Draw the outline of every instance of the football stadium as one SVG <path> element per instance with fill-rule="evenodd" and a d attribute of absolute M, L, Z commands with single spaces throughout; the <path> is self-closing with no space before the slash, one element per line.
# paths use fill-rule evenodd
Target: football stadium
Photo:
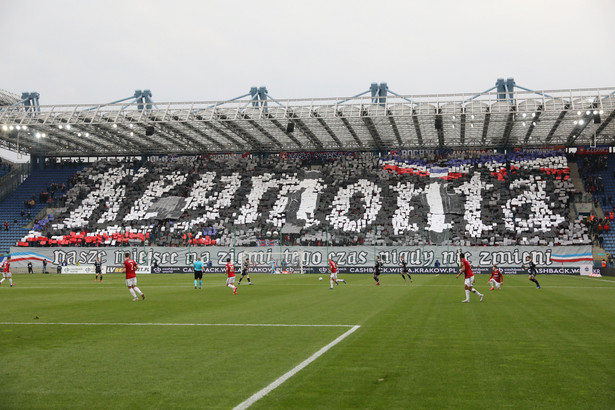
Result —
<path fill-rule="evenodd" d="M 615 407 L 613 342 L 615 306 L 615 232 L 609 228 L 615 217 L 615 87 L 532 89 L 516 78 L 494 78 L 480 91 L 414 94 L 386 82 L 358 84 L 343 97 L 276 98 L 274 90 L 259 84 L 229 98 L 163 102 L 151 89 L 137 89 L 108 102 L 48 105 L 42 92 L 0 90 L 0 296 L 4 311 L 0 323 L 0 408 L 113 408 L 320 409 L 493 408 L 604 409 Z"/>

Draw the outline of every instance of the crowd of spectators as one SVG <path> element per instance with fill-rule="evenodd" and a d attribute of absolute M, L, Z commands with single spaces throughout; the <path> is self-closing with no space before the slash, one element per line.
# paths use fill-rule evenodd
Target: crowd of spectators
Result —
<path fill-rule="evenodd" d="M 579 156 L 581 162 L 583 173 L 587 175 L 595 174 L 597 172 L 605 170 L 608 168 L 608 155 L 587 155 L 583 156 Z"/>
<path fill-rule="evenodd" d="M 440 155 L 435 163 L 423 158 L 406 162 L 398 156 L 377 157 L 368 154 L 342 155 L 335 158 L 318 159 L 319 166 L 304 158 L 283 158 L 279 156 L 260 158 L 234 156 L 230 158 L 189 157 L 147 162 L 139 168 L 117 161 L 100 161 L 77 173 L 65 187 L 55 186 L 55 192 L 66 190 L 66 208 L 36 236 L 65 238 L 74 232 L 102 236 L 101 240 L 86 242 L 84 236 L 82 246 L 98 246 L 118 243 L 104 236 L 116 232 L 130 232 L 141 235 L 150 245 L 175 246 L 216 244 L 220 245 L 255 246 L 262 242 L 295 245 L 388 245 L 397 246 L 446 243 L 454 245 L 566 244 L 571 241 L 582 244 L 585 227 L 567 217 L 567 207 L 572 184 L 568 180 L 566 166 L 557 154 L 549 153 L 543 155 L 478 156 L 465 160 L 446 160 Z M 431 218 L 426 197 L 435 180 L 448 191 L 441 194 L 446 201 L 442 223 L 446 231 L 437 235 L 428 232 L 426 218 Z M 194 206 L 184 206 L 176 217 L 159 219 L 149 216 L 149 207 L 161 197 L 187 198 Z M 304 191 L 291 191 L 296 184 L 311 180 L 319 183 L 322 189 L 315 191 L 317 206 L 313 213 L 298 217 Z M 530 196 L 538 198 L 537 191 L 556 214 L 550 221 L 565 219 L 554 229 L 537 229 L 538 225 L 522 226 L 530 221 L 540 225 L 550 214 L 534 215 Z M 480 235 L 472 235 L 467 229 L 466 214 L 476 212 L 463 208 L 475 203 L 483 211 L 482 220 L 495 228 Z M 416 224 L 420 229 L 396 228 L 391 224 L 403 204 L 400 195 L 409 189 L 419 192 L 408 197 L 408 226 Z M 433 166 L 446 167 L 457 174 L 456 179 L 434 180 L 423 170 Z M 350 206 L 343 216 L 336 207 L 345 189 Z M 373 201 L 379 202 L 373 221 L 365 219 L 365 207 Z M 561 168 L 556 172 L 539 165 L 553 156 Z M 485 188 L 470 192 L 462 188 L 472 183 L 474 174 Z M 272 216 L 282 197 L 283 187 L 290 187 L 285 196 L 287 205 Z M 385 169 L 384 165 L 394 159 L 399 173 Z M 250 199 L 259 183 L 263 190 L 259 199 Z M 402 166 L 415 169 L 414 174 L 400 170 Z M 506 203 L 512 203 L 513 211 L 506 211 Z M 105 188 L 111 177 L 117 180 Z M 467 195 L 472 195 L 472 201 L 464 200 Z M 355 187 L 352 192 L 346 191 L 349 186 Z M 528 183 L 537 186 L 528 190 Z M 341 220 L 338 229 L 333 223 Z M 201 194 L 194 193 L 199 185 Z"/>
<path fill-rule="evenodd" d="M 610 214 L 602 218 L 598 218 L 593 213 L 584 219 L 584 223 L 587 227 L 592 239 L 592 242 L 598 246 L 602 247 L 604 242 L 604 236 L 609 233 L 611 227 L 610 226 L 612 222 L 611 216 Z"/>
<path fill-rule="evenodd" d="M 50 183 L 47 187 L 47 189 L 39 193 L 39 203 L 51 203 L 55 197 L 57 192 L 62 195 L 67 192 L 67 185 L 64 183 Z M 75 182 L 75 177 L 73 176 L 69 181 L 69 186 Z"/>
<path fill-rule="evenodd" d="M 84 163 L 83 159 L 79 158 L 80 159 L 60 159 L 51 157 L 46 159 L 45 164 L 46 168 L 51 168 L 55 169 L 60 168 L 68 168 L 83 165 Z"/>
<path fill-rule="evenodd" d="M 593 194 L 604 193 L 604 183 L 601 176 L 587 175 L 585 178 L 584 187 L 586 192 Z"/>

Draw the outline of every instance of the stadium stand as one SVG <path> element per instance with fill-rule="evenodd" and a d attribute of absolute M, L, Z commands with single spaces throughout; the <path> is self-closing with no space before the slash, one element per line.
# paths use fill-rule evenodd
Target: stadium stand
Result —
<path fill-rule="evenodd" d="M 35 228 L 10 238 L 21 246 L 112 246 L 144 243 L 165 246 L 254 246 L 266 241 L 279 241 L 288 245 L 429 245 L 446 244 L 467 246 L 508 245 L 565 245 L 591 242 L 588 226 L 569 216 L 569 201 L 576 195 L 569 177 L 568 161 L 562 151 L 541 150 L 530 152 L 515 152 L 504 155 L 476 155 L 464 158 L 441 156 L 404 157 L 398 154 L 379 156 L 372 153 L 340 152 L 336 155 L 315 160 L 300 153 L 264 156 L 203 156 L 165 157 L 138 166 L 134 163 L 101 160 L 77 173 L 73 185 L 64 198 L 65 210 L 54 215 L 52 220 L 40 221 Z"/>
<path fill-rule="evenodd" d="M 612 256 L 615 252 L 615 233 L 612 228 L 613 221 L 615 220 L 615 202 L 612 201 L 615 197 L 615 156 L 611 155 L 588 155 L 579 157 L 578 161 L 580 172 L 584 180 L 585 190 L 591 193 L 594 201 L 594 206 L 601 211 L 594 216 L 594 218 L 589 218 L 586 223 L 590 231 L 595 244 L 604 249 L 607 257 L 610 256 L 611 261 L 609 262 L 612 266 Z"/>
<path fill-rule="evenodd" d="M 69 180 L 82 166 L 64 168 L 39 170 L 31 174 L 19 187 L 0 204 L 0 252 L 8 252 L 9 248 L 26 235 L 29 230 L 25 226 L 33 222 L 40 211 L 49 205 L 49 199 L 60 199 L 65 192 L 60 189 L 55 189 L 52 193 L 47 190 L 54 184 L 61 186 L 63 183 L 68 191 Z M 8 222 L 9 230 L 5 228 Z M 37 226 L 41 228 L 41 221 Z"/>

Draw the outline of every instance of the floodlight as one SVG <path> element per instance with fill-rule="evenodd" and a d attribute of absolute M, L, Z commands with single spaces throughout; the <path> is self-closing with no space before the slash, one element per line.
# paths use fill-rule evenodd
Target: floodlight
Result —
<path fill-rule="evenodd" d="M 113 128 L 117 128 L 117 124 L 114 123 L 113 126 Z"/>
<path fill-rule="evenodd" d="M 455 120 L 456 118 L 455 114 L 454 116 L 453 114 L 452 119 Z"/>
<path fill-rule="evenodd" d="M 5 123 L 2 127 L 3 132 L 4 131 L 8 131 L 8 127 Z"/>
<path fill-rule="evenodd" d="M 89 133 L 86 132 L 85 136 L 88 137 L 89 137 Z"/>
<path fill-rule="evenodd" d="M 132 123 L 128 125 L 130 126 L 128 127 L 133 128 L 134 125 Z"/>
<path fill-rule="evenodd" d="M 599 113 L 601 115 L 605 112 L 602 110 L 600 110 Z"/>
<path fill-rule="evenodd" d="M 66 127 L 67 130 L 70 130 L 71 128 L 70 124 L 67 124 Z"/>
<path fill-rule="evenodd" d="M 43 133 L 40 135 L 44 138 L 47 136 L 45 135 L 47 134 Z"/>
<path fill-rule="evenodd" d="M 578 123 L 580 124 L 578 125 L 583 125 L 584 123 L 585 122 L 581 119 L 581 121 L 580 119 Z"/>
<path fill-rule="evenodd" d="M 597 115 L 598 113 L 597 109 L 596 111 L 595 109 L 593 112 L 593 115 Z"/>
<path fill-rule="evenodd" d="M 586 112 L 586 115 L 590 115 L 591 113 L 588 109 Z"/>
<path fill-rule="evenodd" d="M 60 124 L 58 127 L 59 129 L 63 129 L 63 125 Z"/>
<path fill-rule="evenodd" d="M 130 136 L 134 136 L 134 133 L 132 132 L 130 132 Z"/>
<path fill-rule="evenodd" d="M 23 130 L 27 130 L 28 129 L 27 126 L 23 125 L 22 128 Z"/>
<path fill-rule="evenodd" d="M 536 126 L 536 122 L 532 122 L 532 126 Z"/>
<path fill-rule="evenodd" d="M 578 123 L 578 121 L 576 120 L 572 123 L 575 125 L 579 124 Z"/>
<path fill-rule="evenodd" d="M 81 137 L 83 135 L 80 133 L 81 132 L 77 133 L 78 137 Z"/>
<path fill-rule="evenodd" d="M 11 126 L 9 126 L 9 130 L 12 130 L 10 131 L 14 130 L 14 128 L 11 124 Z"/>
<path fill-rule="evenodd" d="M 42 135 L 38 132 L 35 134 L 36 138 L 40 138 L 41 136 Z"/>
<path fill-rule="evenodd" d="M 525 118 L 527 114 L 526 113 L 522 113 L 522 117 Z"/>
<path fill-rule="evenodd" d="M 532 114 L 532 118 L 534 118 L 536 115 L 537 114 L 533 112 Z"/>
<path fill-rule="evenodd" d="M 526 122 L 522 122 L 523 127 L 527 126 L 526 125 Z"/>
<path fill-rule="evenodd" d="M 577 111 L 577 115 L 580 116 L 582 114 L 581 111 Z"/>
<path fill-rule="evenodd" d="M 21 130 L 21 126 L 19 125 L 17 125 L 16 128 L 16 130 Z"/>

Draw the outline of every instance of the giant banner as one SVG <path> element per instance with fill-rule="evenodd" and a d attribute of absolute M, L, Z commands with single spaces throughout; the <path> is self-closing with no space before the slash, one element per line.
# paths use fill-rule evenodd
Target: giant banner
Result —
<path fill-rule="evenodd" d="M 111 247 L 89 248 L 85 247 L 39 248 L 24 249 L 19 247 L 11 247 L 12 267 L 25 268 L 29 261 L 37 263 L 46 258 L 52 265 L 92 265 L 98 256 L 106 267 L 121 266 L 124 260 L 123 252 L 130 252 L 134 260 L 141 266 L 151 266 L 151 273 L 190 273 L 192 263 L 200 256 L 207 265 L 205 273 L 222 273 L 228 257 L 237 264 L 248 256 L 251 265 L 250 272 L 270 273 L 273 260 L 277 268 L 292 272 L 298 272 L 302 266 L 304 273 L 326 273 L 328 257 L 336 261 L 342 273 L 371 273 L 376 255 L 384 262 L 384 273 L 399 273 L 401 257 L 406 261 L 412 273 L 457 273 L 459 252 L 463 251 L 475 270 L 481 274 L 495 264 L 508 273 L 523 273 L 521 266 L 528 255 L 543 273 L 566 274 L 580 274 L 580 267 L 593 262 L 591 245 L 541 247 L 518 246 L 514 247 L 470 247 L 464 248 L 439 246 L 407 247 L 240 247 L 184 247 Z"/>

